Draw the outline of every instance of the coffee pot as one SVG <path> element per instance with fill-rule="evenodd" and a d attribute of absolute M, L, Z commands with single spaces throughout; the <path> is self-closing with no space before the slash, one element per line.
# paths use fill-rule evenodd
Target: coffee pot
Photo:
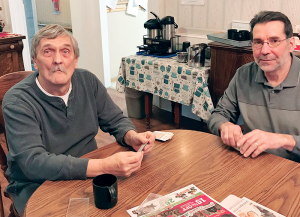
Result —
<path fill-rule="evenodd" d="M 148 29 L 147 30 L 147 36 L 150 38 L 154 39 L 158 39 L 162 37 L 162 29 L 161 22 L 159 18 L 155 13 L 151 12 L 149 12 L 155 16 L 155 19 L 150 19 L 144 23 L 144 28 Z"/>
<path fill-rule="evenodd" d="M 205 50 L 207 46 L 207 44 L 203 43 L 199 44 L 195 44 L 189 47 L 188 50 L 188 66 L 193 67 L 199 68 L 197 67 L 203 67 L 205 62 Z"/>
<path fill-rule="evenodd" d="M 151 12 L 149 12 L 155 16 L 155 19 L 150 19 L 144 23 L 144 26 L 147 30 L 147 35 L 143 35 L 143 45 L 139 46 L 138 45 L 139 51 L 150 53 L 169 54 L 177 52 L 178 48 L 179 40 L 179 36 L 175 35 L 175 29 L 179 27 L 178 26 L 174 21 L 174 17 L 168 16 L 167 16 L 160 20 L 158 16 L 155 13 Z"/>
<path fill-rule="evenodd" d="M 167 16 L 161 19 L 162 33 L 162 39 L 169 40 L 171 40 L 171 46 L 168 52 L 171 53 L 177 52 L 176 51 L 176 46 L 178 43 L 178 36 L 175 35 L 175 29 L 179 28 L 178 27 L 178 26 L 175 22 L 174 17 L 170 16 Z"/>

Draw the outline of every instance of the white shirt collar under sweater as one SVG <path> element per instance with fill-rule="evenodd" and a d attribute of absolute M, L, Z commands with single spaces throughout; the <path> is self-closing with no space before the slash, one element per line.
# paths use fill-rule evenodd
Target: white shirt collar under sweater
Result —
<path fill-rule="evenodd" d="M 61 96 L 56 96 L 51 94 L 47 92 L 43 88 L 40 84 L 37 77 L 36 78 L 36 82 L 37 86 L 41 89 L 42 92 L 49 96 L 54 97 L 58 97 L 64 100 L 64 101 L 67 107 L 68 103 L 68 100 L 70 93 L 72 89 L 72 83 L 70 83 L 70 86 L 68 91 L 65 95 Z"/>

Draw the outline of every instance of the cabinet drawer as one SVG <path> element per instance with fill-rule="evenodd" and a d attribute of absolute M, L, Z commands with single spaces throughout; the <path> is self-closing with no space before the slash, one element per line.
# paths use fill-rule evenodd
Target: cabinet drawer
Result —
<path fill-rule="evenodd" d="M 23 45 L 22 39 L 26 39 L 25 38 L 24 36 L 12 36 L 14 37 L 0 38 L 0 76 L 4 75 L 8 73 L 19 71 L 23 71 L 24 69 L 23 59 L 22 55 Z"/>
<path fill-rule="evenodd" d="M 0 44 L 0 52 L 5 52 L 20 51 L 21 49 L 21 52 L 23 48 L 23 44 L 21 44 L 21 45 L 17 42 L 13 43 L 5 44 Z"/>

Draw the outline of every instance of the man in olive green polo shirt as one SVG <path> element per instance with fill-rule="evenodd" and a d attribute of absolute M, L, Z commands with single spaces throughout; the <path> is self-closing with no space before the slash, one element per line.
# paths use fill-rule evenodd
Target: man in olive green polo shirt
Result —
<path fill-rule="evenodd" d="M 295 40 L 293 34 L 292 26 L 289 19 L 283 14 L 279 12 L 269 11 L 264 11 L 257 14 L 250 22 L 251 28 L 251 35 L 253 54 L 255 61 L 247 64 L 239 68 L 230 83 L 228 87 L 208 121 L 208 126 L 212 133 L 219 135 L 224 143 L 230 146 L 240 148 L 240 153 L 247 157 L 256 157 L 265 151 L 300 163 L 300 86 L 299 82 L 300 60 L 292 54 L 295 46 Z M 243 133 L 237 122 L 240 115 L 244 122 L 244 130 Z"/>

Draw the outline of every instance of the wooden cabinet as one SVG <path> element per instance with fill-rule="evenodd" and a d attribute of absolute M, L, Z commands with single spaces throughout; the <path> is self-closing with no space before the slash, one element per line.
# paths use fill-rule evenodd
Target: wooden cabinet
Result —
<path fill-rule="evenodd" d="M 252 47 L 244 47 L 242 48 L 215 42 L 212 42 L 207 45 L 211 48 L 211 60 L 210 79 L 209 88 L 214 106 L 216 105 L 220 97 L 221 97 L 228 86 L 229 83 L 239 67 L 245 64 L 254 60 L 252 53 Z"/>
<path fill-rule="evenodd" d="M 19 71 L 24 71 L 24 67 L 22 55 L 23 45 L 22 39 L 25 39 L 25 36 L 15 36 L 11 37 L 5 38 L 0 38 L 0 76 L 1 76 L 8 73 Z"/>

